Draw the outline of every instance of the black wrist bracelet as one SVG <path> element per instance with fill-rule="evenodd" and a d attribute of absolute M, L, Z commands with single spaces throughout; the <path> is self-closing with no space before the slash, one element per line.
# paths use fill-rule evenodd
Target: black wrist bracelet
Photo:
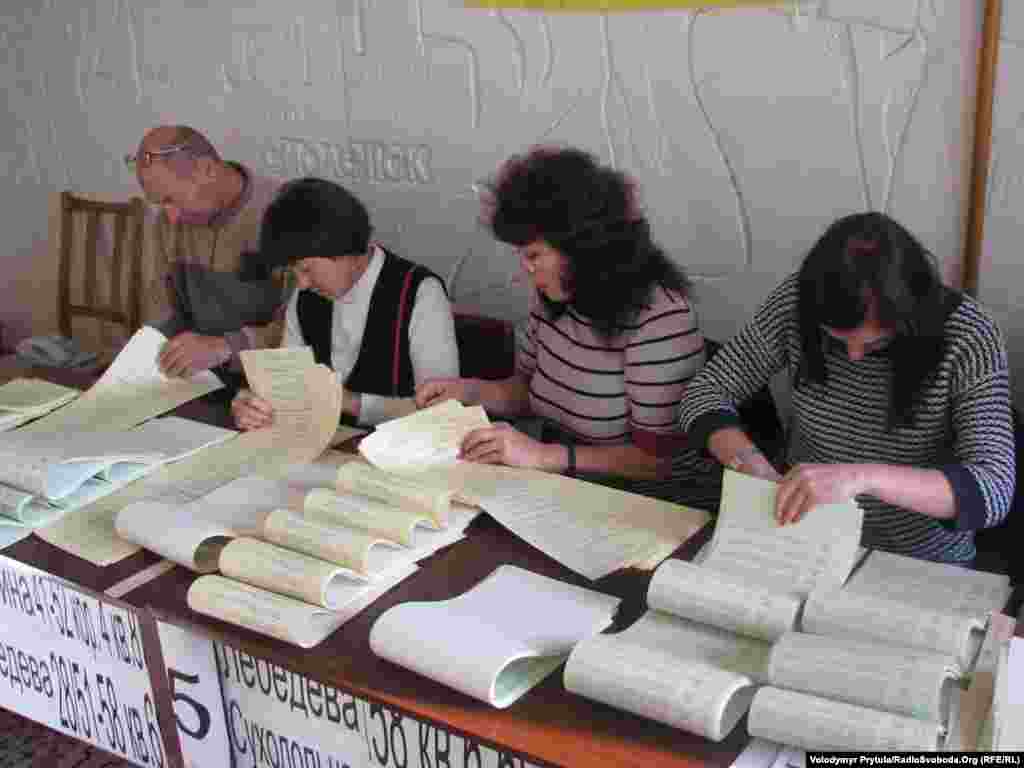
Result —
<path fill-rule="evenodd" d="M 575 477 L 576 473 L 576 451 L 574 443 L 566 443 L 565 446 L 567 450 L 567 465 L 565 474 L 570 477 Z"/>

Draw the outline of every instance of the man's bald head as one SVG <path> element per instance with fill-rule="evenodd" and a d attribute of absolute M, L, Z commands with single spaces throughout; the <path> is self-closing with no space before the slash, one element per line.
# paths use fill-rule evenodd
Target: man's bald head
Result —
<path fill-rule="evenodd" d="M 178 176 L 188 176 L 194 172 L 196 161 L 200 158 L 207 158 L 217 163 L 221 162 L 219 154 L 206 136 L 191 127 L 182 125 L 164 125 L 150 129 L 141 139 L 135 158 L 135 165 L 138 182 L 145 188 L 144 173 L 155 163 L 163 163 Z"/>
<path fill-rule="evenodd" d="M 219 205 L 223 192 L 218 189 L 218 182 L 224 175 L 224 165 L 217 151 L 203 134 L 188 126 L 178 125 L 164 125 L 150 129 L 141 139 L 135 158 L 136 177 L 149 202 L 164 206 L 173 221 L 184 213 L 187 217 L 205 219 Z"/>

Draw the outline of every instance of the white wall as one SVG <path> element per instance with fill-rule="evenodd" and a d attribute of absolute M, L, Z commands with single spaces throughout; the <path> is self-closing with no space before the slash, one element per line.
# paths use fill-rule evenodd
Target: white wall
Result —
<path fill-rule="evenodd" d="M 742 10 L 697 16 L 684 12 L 583 15 L 469 10 L 457 0 L 299 0 L 295 2 L 204 3 L 193 0 L 6 0 L 0 13 L 0 75 L 8 97 L 0 121 L 0 267 L 4 276 L 0 320 L 20 335 L 44 330 L 53 308 L 48 293 L 30 288 L 55 274 L 45 248 L 47 195 L 60 188 L 121 197 L 134 193 L 132 175 L 120 162 L 147 127 L 160 122 L 186 122 L 208 133 L 229 157 L 277 175 L 317 174 L 340 180 L 368 203 L 379 235 L 388 245 L 451 278 L 454 299 L 515 320 L 525 314 L 525 288 L 509 284 L 518 263 L 479 227 L 473 185 L 508 155 L 541 141 L 578 144 L 639 177 L 657 238 L 699 281 L 697 292 L 704 325 L 713 337 L 730 334 L 836 216 L 867 207 L 890 211 L 919 235 L 952 275 L 958 272 L 963 206 L 964 118 L 974 75 L 970 51 L 977 35 L 978 4 L 956 0 L 831 0 L 796 19 L 778 10 Z"/>
<path fill-rule="evenodd" d="M 1024 94 L 1016 78 L 1024 77 L 1024 5 L 1010 1 L 1003 4 L 1004 13 L 996 88 L 992 162 L 989 183 L 985 229 L 985 245 L 980 266 L 979 295 L 996 313 L 1007 336 L 1016 403 L 1024 402 L 1024 312 L 1024 226 L 1018 218 L 1024 202 L 1024 155 L 1021 145 L 1024 140 Z"/>

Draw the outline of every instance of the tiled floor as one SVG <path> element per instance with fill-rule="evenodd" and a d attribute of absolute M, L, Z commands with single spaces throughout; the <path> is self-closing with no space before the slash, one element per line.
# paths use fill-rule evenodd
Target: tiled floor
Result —
<path fill-rule="evenodd" d="M 128 768 L 130 764 L 109 754 L 53 731 L 39 724 L 22 718 L 8 711 L 0 709 L 0 768 Z"/>

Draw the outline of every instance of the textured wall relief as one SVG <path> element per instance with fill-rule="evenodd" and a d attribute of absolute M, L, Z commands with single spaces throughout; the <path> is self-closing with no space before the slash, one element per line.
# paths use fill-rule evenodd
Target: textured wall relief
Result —
<path fill-rule="evenodd" d="M 296 87 L 307 87 L 315 84 L 312 39 L 317 29 L 312 29 L 304 16 L 289 17 L 288 23 L 276 23 L 257 14 L 236 10 L 233 14 L 229 44 L 229 62 L 220 64 L 219 76 L 225 92 L 229 94 L 248 86 L 257 86 L 261 89 L 274 91 Z"/>
<path fill-rule="evenodd" d="M 1020 62 L 1024 61 L 1024 30 L 1019 31 L 1011 27 L 1000 39 L 1001 49 L 1001 69 L 997 86 L 996 116 L 999 121 L 995 128 L 986 203 L 987 214 L 1006 213 L 1011 211 L 1024 184 L 1024 156 L 1021 139 L 1024 128 L 1024 111 L 1015 97 L 1015 90 L 1010 85 Z"/>
<path fill-rule="evenodd" d="M 742 248 L 744 268 L 750 268 L 752 261 L 752 239 L 748 209 L 738 177 L 723 144 L 721 134 L 712 119 L 701 93 L 701 84 L 698 78 L 694 55 L 695 47 L 695 33 L 697 20 L 702 12 L 698 11 L 691 15 L 687 27 L 687 69 L 692 93 L 708 131 L 709 137 L 725 169 L 731 190 L 735 199 L 738 230 Z M 694 277 L 701 279 L 713 279 L 724 275 L 716 275 L 695 273 Z"/>
<path fill-rule="evenodd" d="M 891 213 L 893 194 L 902 166 L 902 159 L 921 95 L 927 84 L 929 66 L 935 55 L 929 41 L 926 13 L 933 24 L 937 19 L 937 11 L 932 0 L 915 0 L 912 24 L 907 27 L 895 26 L 892 20 L 865 18 L 851 19 L 847 16 L 830 16 L 827 5 L 822 10 L 821 20 L 835 25 L 832 38 L 841 61 L 842 81 L 849 102 L 852 140 L 860 172 L 864 208 Z M 865 31 L 873 32 L 879 39 L 879 60 L 883 65 L 906 57 L 919 59 L 915 75 L 908 83 L 897 77 L 891 80 L 885 95 L 880 116 L 880 134 L 884 146 L 885 172 L 883 186 L 879 194 L 872 193 L 865 148 L 862 82 L 864 77 L 853 35 Z"/>
<path fill-rule="evenodd" d="M 567 104 L 546 129 L 526 136 L 522 146 L 559 138 L 560 129 L 570 115 L 596 96 L 604 159 L 637 175 L 643 183 L 652 178 L 669 179 L 680 170 L 674 160 L 694 152 L 707 152 L 717 159 L 733 208 L 740 260 L 720 268 L 692 270 L 694 278 L 719 281 L 753 268 L 755 238 L 742 171 L 723 132 L 726 127 L 705 95 L 719 74 L 699 57 L 702 10 L 687 14 L 662 15 L 656 23 L 665 26 L 678 17 L 681 25 L 677 73 L 686 75 L 692 106 L 703 125 L 705 145 L 682 146 L 673 135 L 679 128 L 664 117 L 678 111 L 677 93 L 658 87 L 665 72 L 652 65 L 647 53 L 633 44 L 638 38 L 612 30 L 637 24 L 627 16 L 598 16 L 599 81 L 596 89 Z M 836 58 L 835 80 L 845 97 L 849 128 L 848 145 L 856 168 L 860 207 L 892 211 L 895 193 L 902 177 L 905 153 L 922 93 L 928 84 L 928 68 L 937 56 L 928 34 L 938 15 L 934 0 L 912 0 L 904 3 L 821 3 L 793 26 L 791 34 L 821 36 Z M 528 89 L 531 58 L 524 36 L 508 14 L 490 12 L 505 31 L 515 68 L 513 84 L 524 106 L 535 99 Z M 541 15 L 544 46 L 543 85 L 559 80 L 556 52 L 568 51 L 570 41 L 553 32 L 546 16 Z M 470 277 L 474 271 L 461 264 L 452 275 Z M 874 62 L 864 51 L 874 41 L 877 52 Z M 491 90 L 486 90 L 483 104 L 477 107 L 487 113 Z M 462 36 L 458 42 L 474 52 L 478 47 Z M 573 44 L 579 47 L 582 23 L 576 26 Z M 424 0 L 416 0 L 421 25 Z M 735 25 L 743 26 L 742 14 L 735 14 Z M 865 84 L 865 65 L 871 69 L 869 82 Z"/>
<path fill-rule="evenodd" d="M 480 73 L 479 54 L 475 45 L 463 37 L 452 34 L 442 34 L 430 30 L 424 16 L 424 0 L 415 0 L 416 36 L 421 56 L 427 58 L 435 48 L 454 48 L 465 55 L 470 120 L 473 129 L 480 128 L 481 116 Z"/>
<path fill-rule="evenodd" d="M 76 63 L 78 96 L 82 109 L 88 109 L 96 90 L 103 88 L 119 93 L 132 92 L 136 103 L 141 102 L 144 93 L 138 23 L 132 5 L 126 0 L 109 0 L 98 3 L 94 9 L 84 5 L 79 8 L 79 49 Z"/>
<path fill-rule="evenodd" d="M 957 156 L 962 105 L 958 74 L 950 65 L 963 5 L 955 0 L 824 0 L 803 4 L 799 19 L 780 9 L 748 9 L 713 15 L 694 12 L 551 14 L 510 9 L 469 9 L 451 0 L 316 0 L 296 8 L 266 2 L 215 4 L 186 0 L 87 0 L 79 4 L 40 0 L 9 0 L 0 11 L 0 59 L 8 109 L 0 121 L 0 168 L 14 203 L 3 222 L 40 221 L 24 242 L 45 238 L 45 225 L 18 186 L 43 192 L 63 186 L 115 195 L 135 187 L 120 158 L 145 126 L 178 119 L 204 129 L 235 158 L 283 178 L 313 174 L 353 185 L 395 247 L 446 275 L 453 297 L 488 309 L 522 308 L 523 279 L 512 254 L 480 226 L 477 184 L 510 155 L 537 143 L 576 144 L 638 178 L 656 237 L 720 301 L 703 315 L 725 330 L 761 296 L 770 277 L 790 270 L 804 237 L 840 212 L 861 207 L 889 210 L 911 224 L 931 221 L 937 245 L 949 244 L 961 203 L 936 183 L 941 175 L 959 175 L 960 167 L 941 167 Z M 990 204 L 1012 207 L 1024 182 L 1024 154 L 1017 149 L 1024 108 L 1013 101 L 997 140 Z M 1024 38 L 1017 29 L 1008 34 L 1007 47 Z"/>
<path fill-rule="evenodd" d="M 46 135 L 37 120 L 33 119 L 41 95 L 39 89 L 46 86 L 43 80 L 33 80 L 27 57 L 27 47 L 30 43 L 32 34 L 32 19 L 4 18 L 0 24 L 0 60 L 3 64 L 4 79 L 9 117 L 0 124 L 0 172 L 19 186 L 26 181 L 37 184 L 42 183 L 41 151 L 45 146 Z"/>

